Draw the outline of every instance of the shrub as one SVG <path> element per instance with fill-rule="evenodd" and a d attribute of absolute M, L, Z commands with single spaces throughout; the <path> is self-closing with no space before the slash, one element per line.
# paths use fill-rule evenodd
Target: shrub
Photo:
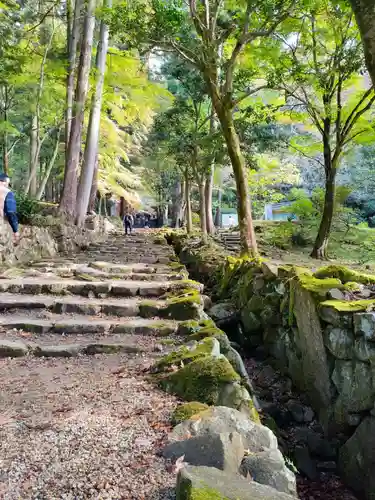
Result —
<path fill-rule="evenodd" d="M 193 212 L 192 215 L 192 222 L 194 226 L 200 226 L 200 217 L 199 213 Z"/>
<path fill-rule="evenodd" d="M 15 196 L 17 204 L 17 213 L 20 224 L 30 224 L 33 218 L 40 213 L 41 207 L 39 201 L 23 193 L 15 193 Z"/>

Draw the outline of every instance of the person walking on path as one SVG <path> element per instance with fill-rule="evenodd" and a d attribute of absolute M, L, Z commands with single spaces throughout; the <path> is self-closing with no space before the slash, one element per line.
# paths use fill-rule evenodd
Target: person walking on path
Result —
<path fill-rule="evenodd" d="M 134 222 L 133 216 L 129 213 L 127 215 L 126 213 L 123 220 L 125 231 L 125 235 L 133 233 L 132 232 L 132 230 Z"/>
<path fill-rule="evenodd" d="M 8 176 L 4 173 L 0 173 L 0 218 L 7 221 L 11 227 L 13 234 L 13 240 L 16 245 L 19 241 L 19 235 L 18 228 L 19 226 L 17 214 L 16 200 L 13 192 L 9 188 L 10 180 Z"/>

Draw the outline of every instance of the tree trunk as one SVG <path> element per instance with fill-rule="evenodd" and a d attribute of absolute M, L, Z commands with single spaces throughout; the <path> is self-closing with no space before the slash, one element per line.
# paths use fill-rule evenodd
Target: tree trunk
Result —
<path fill-rule="evenodd" d="M 63 191 L 59 209 L 61 214 L 65 215 L 70 219 L 74 219 L 77 196 L 78 174 L 81 146 L 81 142 L 84 114 L 84 109 L 88 91 L 90 67 L 95 21 L 95 12 L 96 0 L 88 0 L 84 23 L 79 65 L 75 98 L 75 114 L 72 119 L 71 124 L 70 138 L 68 148 L 68 158 L 65 170 Z"/>
<path fill-rule="evenodd" d="M 242 254 L 257 256 L 258 252 L 251 211 L 251 207 L 245 161 L 240 148 L 240 144 L 238 136 L 235 130 L 231 109 L 227 108 L 216 102 L 215 106 L 226 143 L 233 170 L 236 183 L 238 202 L 237 208 L 239 224 Z"/>
<path fill-rule="evenodd" d="M 72 116 L 74 93 L 74 80 L 76 60 L 77 51 L 80 29 L 80 20 L 82 5 L 82 0 L 67 0 L 67 41 L 68 63 L 66 86 L 66 101 L 65 124 L 65 161 L 67 164 L 68 156 L 68 148 L 70 136 Z"/>
<path fill-rule="evenodd" d="M 361 36 L 365 54 L 366 64 L 374 86 L 375 84 L 375 0 L 350 0 L 351 5 L 355 15 Z"/>
<path fill-rule="evenodd" d="M 47 183 L 49 179 L 57 157 L 59 148 L 60 140 L 60 130 L 59 128 L 56 134 L 56 140 L 54 150 L 51 158 L 45 172 L 43 177 L 40 183 L 38 191 L 36 195 L 36 199 L 39 200 L 41 199 L 44 193 Z"/>
<path fill-rule="evenodd" d="M 9 167 L 8 144 L 8 134 L 5 128 L 3 135 L 3 147 L 2 151 L 3 159 L 3 173 L 7 174 L 8 176 L 9 172 Z M 4 107 L 3 118 L 5 126 L 7 125 L 8 117 L 8 89 L 7 85 L 4 85 Z"/>
<path fill-rule="evenodd" d="M 38 136 L 37 127 L 37 117 L 35 114 L 32 119 L 30 134 L 29 163 L 29 176 L 25 191 L 26 194 L 30 194 L 31 196 L 35 196 L 37 188 L 36 181 L 36 174 L 35 169 L 37 165 L 37 157 L 38 143 L 37 134 Z"/>
<path fill-rule="evenodd" d="M 98 155 L 96 158 L 93 179 L 91 188 L 89 204 L 88 208 L 88 212 L 91 213 L 95 212 L 95 208 L 97 196 L 98 186 Z"/>
<path fill-rule="evenodd" d="M 205 188 L 205 200 L 206 222 L 207 230 L 208 234 L 213 234 L 215 229 L 213 218 L 213 209 L 212 205 L 213 187 L 214 180 L 215 160 L 215 152 L 213 151 L 211 164 L 209 170 L 207 174 Z M 216 129 L 216 116 L 213 108 L 211 112 L 210 123 L 210 134 L 211 136 L 215 133 Z"/>
<path fill-rule="evenodd" d="M 213 209 L 212 205 L 213 191 L 214 166 L 213 163 L 211 166 L 211 170 L 206 179 L 205 188 L 205 206 L 206 218 L 207 234 L 213 234 L 215 230 L 214 222 L 213 217 Z"/>
<path fill-rule="evenodd" d="M 334 212 L 335 196 L 335 185 L 336 169 L 332 168 L 326 175 L 325 189 L 324 208 L 318 232 L 311 255 L 311 257 L 318 259 L 327 260 L 328 257 L 327 252 L 327 248 L 329 240 Z"/>
<path fill-rule="evenodd" d="M 202 182 L 199 185 L 199 192 L 200 214 L 200 224 L 201 230 L 203 237 L 204 242 L 207 242 L 207 224 L 206 209 L 205 188 L 205 184 L 206 183 Z"/>
<path fill-rule="evenodd" d="M 186 169 L 185 176 L 185 189 L 186 217 L 186 224 L 187 232 L 190 233 L 192 232 L 192 212 L 191 207 L 190 184 L 190 180 Z"/>
<path fill-rule="evenodd" d="M 100 38 L 97 53 L 96 67 L 97 69 L 97 79 L 95 92 L 92 99 L 85 149 L 77 195 L 77 205 L 76 209 L 77 213 L 76 224 L 81 227 L 84 223 L 88 208 L 98 148 L 99 138 L 100 119 L 106 62 L 109 35 L 108 26 L 103 22 L 101 22 L 100 33 Z M 104 7 L 110 8 L 112 4 L 112 0 L 105 0 Z"/>

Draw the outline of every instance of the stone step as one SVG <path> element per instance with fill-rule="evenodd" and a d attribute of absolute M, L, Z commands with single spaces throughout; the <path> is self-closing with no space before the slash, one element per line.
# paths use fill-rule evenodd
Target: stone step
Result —
<path fill-rule="evenodd" d="M 108 318 L 104 319 L 90 319 L 86 316 L 76 316 L 72 317 L 50 313 L 49 319 L 38 318 L 32 315 L 27 316 L 13 315 L 4 315 L 0 316 L 0 327 L 7 329 L 13 329 L 40 334 L 44 334 L 57 333 L 63 335 L 78 334 L 82 335 L 101 334 L 107 334 L 109 333 L 116 334 L 149 335 L 164 336 L 170 335 L 177 332 L 178 322 L 170 320 L 166 320 L 144 319 L 140 318 L 130 319 Z"/>
<path fill-rule="evenodd" d="M 139 342 L 139 336 L 133 335 L 124 336 L 114 335 L 91 335 L 83 337 L 78 335 L 73 335 L 66 337 L 51 334 L 47 339 L 35 336 L 28 338 L 13 335 L 9 337 L 0 336 L 0 358 L 19 357 L 30 355 L 38 357 L 76 357 L 82 355 L 108 354 L 125 353 L 137 355 L 147 352 L 159 351 L 164 348 L 158 343 L 158 339 L 151 338 L 145 342 Z"/>
<path fill-rule="evenodd" d="M 43 310 L 47 310 L 59 314 L 70 313 L 88 315 L 101 315 L 127 317 L 133 317 L 140 316 L 149 317 L 143 306 L 147 306 L 148 302 L 139 298 L 119 299 L 114 298 L 104 299 L 93 299 L 77 296 L 73 297 L 38 295 L 14 294 L 4 293 L 0 295 L 0 311 L 10 311 L 15 309 L 19 310 L 23 309 L 30 310 L 36 309 Z M 165 301 L 161 300 L 157 300 L 156 304 L 161 307 L 165 306 Z"/>
<path fill-rule="evenodd" d="M 130 280 L 96 281 L 87 281 L 58 278 L 50 278 L 46 279 L 40 278 L 17 278 L 0 280 L 0 292 L 32 294 L 79 295 L 87 297 L 94 296 L 104 298 L 108 296 L 129 297 L 141 296 L 144 297 L 159 297 L 172 290 L 179 290 L 192 285 L 186 284 L 183 280 L 155 282 L 134 281 Z"/>

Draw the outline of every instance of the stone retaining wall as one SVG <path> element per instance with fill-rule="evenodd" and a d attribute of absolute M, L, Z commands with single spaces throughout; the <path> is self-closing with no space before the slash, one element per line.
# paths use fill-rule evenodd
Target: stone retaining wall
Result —
<path fill-rule="evenodd" d="M 290 376 L 296 386 L 302 391 L 306 392 L 328 435 L 339 436 L 342 440 L 339 465 L 348 484 L 371 500 L 375 499 L 375 479 L 372 472 L 375 468 L 375 337 L 375 276 L 369 276 L 335 266 L 329 266 L 313 274 L 310 270 L 291 266 L 277 266 L 267 262 L 224 257 L 220 248 L 211 249 L 212 259 L 208 249 L 177 238 L 174 242 L 182 260 L 187 266 L 212 286 L 212 291 L 218 302 L 209 313 L 219 326 L 235 335 L 233 339 L 249 349 L 263 348 L 276 359 L 279 368 Z"/>
<path fill-rule="evenodd" d="M 87 228 L 79 228 L 75 226 L 66 225 L 58 222 L 48 227 L 26 226 L 21 226 L 20 231 L 20 240 L 18 245 L 14 246 L 12 238 L 12 232 L 8 224 L 0 222 L 0 265 L 11 265 L 16 262 L 27 262 L 43 258 L 52 257 L 56 255 L 60 252 L 67 253 L 72 252 L 78 248 L 85 248 L 90 242 L 97 241 L 105 235 L 113 227 L 111 223 L 102 218 L 94 220 L 91 218 L 87 223 Z"/>

